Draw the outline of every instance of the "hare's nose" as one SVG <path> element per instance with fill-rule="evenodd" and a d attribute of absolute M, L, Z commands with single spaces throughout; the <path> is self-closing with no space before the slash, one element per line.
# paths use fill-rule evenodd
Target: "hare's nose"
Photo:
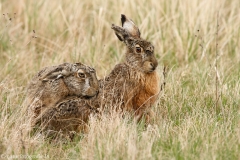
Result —
<path fill-rule="evenodd" d="M 155 70 L 156 66 L 155 67 L 154 63 L 151 62 L 150 64 L 153 70 Z"/>

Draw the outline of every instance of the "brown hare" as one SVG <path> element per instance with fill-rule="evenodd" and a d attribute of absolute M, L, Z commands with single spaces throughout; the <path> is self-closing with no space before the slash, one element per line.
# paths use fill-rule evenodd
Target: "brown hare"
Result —
<path fill-rule="evenodd" d="M 70 96 L 74 96 L 82 98 L 90 98 L 96 95 L 99 90 L 99 86 L 98 81 L 96 77 L 96 73 L 94 69 L 90 67 L 80 63 L 71 64 L 69 63 L 66 63 L 56 66 L 47 67 L 37 73 L 32 80 L 29 85 L 27 91 L 27 100 L 29 105 L 30 115 L 33 119 L 31 120 L 34 126 L 35 121 L 43 116 L 47 109 L 54 107 L 60 101 Z"/>
<path fill-rule="evenodd" d="M 154 54 L 154 46 L 149 42 L 145 40 L 140 37 L 140 32 L 137 26 L 132 21 L 122 14 L 121 17 L 122 27 L 117 26 L 113 24 L 112 28 L 119 40 L 124 42 L 126 46 L 126 60 L 124 63 L 118 64 L 115 67 L 107 77 L 101 80 L 100 84 L 101 88 L 98 97 L 98 105 L 105 107 L 106 105 L 115 106 L 119 106 L 120 103 L 120 109 L 124 110 L 129 111 L 135 114 L 137 121 L 141 119 L 144 114 L 147 122 L 149 119 L 150 110 L 149 110 L 156 100 L 158 95 L 160 91 L 160 81 L 159 76 L 156 70 L 158 63 Z"/>

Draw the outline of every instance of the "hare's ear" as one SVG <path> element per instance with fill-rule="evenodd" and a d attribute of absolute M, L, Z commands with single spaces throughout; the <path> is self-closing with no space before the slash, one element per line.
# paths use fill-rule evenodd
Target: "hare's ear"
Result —
<path fill-rule="evenodd" d="M 42 77 L 40 79 L 44 82 L 50 81 L 52 80 L 56 80 L 61 78 L 65 76 L 67 76 L 71 74 L 71 71 L 68 69 L 62 66 L 60 66 L 50 71 Z"/>
<path fill-rule="evenodd" d="M 114 31 L 116 35 L 120 41 L 124 41 L 125 42 L 127 38 L 128 40 L 129 36 L 129 35 L 127 31 L 121 27 L 117 26 L 113 24 L 112 23 L 112 27 L 111 27 Z"/>
<path fill-rule="evenodd" d="M 122 26 L 130 35 L 132 37 L 136 38 L 140 38 L 140 34 L 141 34 L 138 28 L 131 19 L 129 19 L 123 14 L 121 14 L 121 18 Z"/>

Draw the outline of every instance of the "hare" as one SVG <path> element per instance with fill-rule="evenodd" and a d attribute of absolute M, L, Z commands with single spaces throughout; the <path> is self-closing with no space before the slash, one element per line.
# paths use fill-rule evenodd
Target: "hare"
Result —
<path fill-rule="evenodd" d="M 156 58 L 154 54 L 154 46 L 149 42 L 145 40 L 140 37 L 140 32 L 137 26 L 132 21 L 122 14 L 121 17 L 122 27 L 117 26 L 112 23 L 112 28 L 119 40 L 125 43 L 126 47 L 126 62 L 119 64 L 118 63 L 108 76 L 100 81 L 100 92 L 98 96 L 97 104 L 103 107 L 107 105 L 116 106 L 120 106 L 120 109 L 132 112 L 134 113 L 138 121 L 146 114 L 146 121 L 149 121 L 150 108 L 155 102 L 160 91 L 160 79 L 158 74 L 156 70 L 158 63 Z"/>
<path fill-rule="evenodd" d="M 60 65 L 56 66 L 47 67 L 37 73 L 32 80 L 29 85 L 27 91 L 27 99 L 29 106 L 30 112 L 30 116 L 33 117 L 32 122 L 33 126 L 37 118 L 42 117 L 46 110 L 55 106 L 57 102 L 62 100 L 70 96 L 75 96 L 88 99 L 92 97 L 97 95 L 99 90 L 99 84 L 96 75 L 95 69 L 80 63 L 71 64 L 69 63 L 65 63 Z"/>

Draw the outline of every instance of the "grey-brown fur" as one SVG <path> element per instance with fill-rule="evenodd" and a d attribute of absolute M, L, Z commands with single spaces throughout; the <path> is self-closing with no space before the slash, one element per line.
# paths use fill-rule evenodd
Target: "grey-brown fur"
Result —
<path fill-rule="evenodd" d="M 27 99 L 29 106 L 29 110 L 33 125 L 35 124 L 35 121 L 43 116 L 47 109 L 55 107 L 58 102 L 70 96 L 75 96 L 81 98 L 89 98 L 94 96 L 98 93 L 99 87 L 98 81 L 97 79 L 95 70 L 92 68 L 83 64 L 79 63 L 72 64 L 68 63 L 66 63 L 56 66 L 47 67 L 37 73 L 32 80 L 29 85 L 27 91 Z"/>
<path fill-rule="evenodd" d="M 77 97 L 68 97 L 57 104 L 53 107 L 49 108 L 42 113 L 42 115 L 35 119 L 35 123 L 38 128 L 42 131 L 49 134 L 50 132 L 50 136 L 56 136 L 59 131 L 63 134 L 68 136 L 68 135 L 73 132 L 71 131 L 78 132 L 85 130 L 86 124 L 88 122 L 90 114 L 93 114 L 98 112 L 97 110 L 93 108 L 88 104 L 88 100 L 82 100 Z M 82 106 L 80 107 L 77 106 Z"/>

